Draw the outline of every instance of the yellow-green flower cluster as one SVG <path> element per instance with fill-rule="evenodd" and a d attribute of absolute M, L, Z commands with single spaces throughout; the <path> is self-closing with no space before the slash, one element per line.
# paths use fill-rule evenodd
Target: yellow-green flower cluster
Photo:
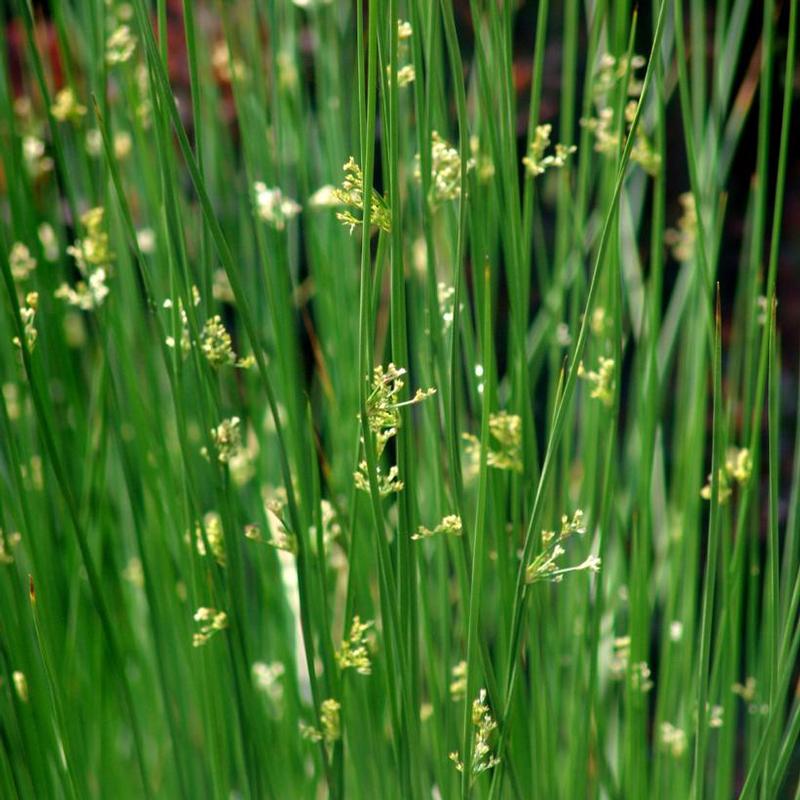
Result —
<path fill-rule="evenodd" d="M 55 97 L 50 109 L 53 116 L 58 122 L 78 122 L 87 112 L 87 108 L 78 101 L 73 90 L 69 87 L 65 87 L 58 92 Z"/>
<path fill-rule="evenodd" d="M 224 536 L 221 516 L 215 511 L 208 511 L 203 518 L 202 527 L 198 524 L 195 529 L 196 548 L 199 555 L 203 556 L 207 554 L 206 542 L 214 558 L 221 567 L 226 565 L 226 557 L 224 547 Z"/>
<path fill-rule="evenodd" d="M 200 624 L 200 630 L 194 633 L 192 643 L 194 647 L 199 647 L 205 645 L 209 639 L 218 632 L 227 628 L 228 624 L 227 614 L 214 608 L 208 607 L 199 607 L 193 617 L 194 621 Z"/>
<path fill-rule="evenodd" d="M 528 154 L 521 160 L 529 176 L 535 177 L 543 174 L 550 168 L 560 168 L 564 166 L 570 154 L 574 153 L 577 149 L 575 145 L 568 146 L 557 142 L 554 153 L 544 155 L 551 142 L 550 138 L 552 129 L 550 123 L 536 126 L 534 139 L 530 142 Z"/>
<path fill-rule="evenodd" d="M 353 231 L 356 226 L 362 224 L 363 218 L 354 215 L 352 211 L 359 211 L 363 214 L 364 209 L 363 200 L 363 172 L 352 156 L 343 166 L 345 174 L 341 187 L 333 189 L 333 197 L 339 205 L 345 206 L 345 210 L 336 212 L 336 217 Z M 391 212 L 385 200 L 373 189 L 371 196 L 371 223 L 387 233 L 391 230 Z"/>
<path fill-rule="evenodd" d="M 32 352 L 38 336 L 38 332 L 34 324 L 37 310 L 39 297 L 37 292 L 29 292 L 25 298 L 25 304 L 20 309 L 20 315 L 23 325 L 25 339 L 28 349 Z M 15 336 L 12 341 L 15 346 L 21 347 L 21 343 L 19 337 Z"/>
<path fill-rule="evenodd" d="M 450 200 L 457 199 L 461 193 L 461 157 L 457 149 L 445 140 L 435 129 L 431 136 L 431 183 L 429 195 L 431 206 L 435 207 L 441 203 Z M 421 182 L 421 160 L 418 154 L 415 159 L 414 177 Z M 467 164 L 468 171 L 474 167 L 474 162 L 471 158 Z"/>
<path fill-rule="evenodd" d="M 494 468 L 519 472 L 523 471 L 522 451 L 521 447 L 522 429 L 521 418 L 517 415 L 509 414 L 505 411 L 490 414 L 489 429 L 493 442 L 487 453 L 487 465 Z M 467 443 L 466 448 L 467 455 L 472 459 L 474 466 L 479 462 L 480 454 L 480 440 L 472 434 L 466 433 L 461 434 Z"/>
<path fill-rule="evenodd" d="M 575 535 L 583 535 L 586 530 L 583 511 L 577 508 L 571 519 L 566 515 L 562 515 L 560 530 L 558 534 L 551 530 L 541 531 L 542 551 L 526 566 L 526 580 L 528 584 L 542 581 L 561 582 L 565 574 L 582 571 L 599 572 L 601 565 L 601 559 L 597 556 L 591 554 L 580 564 L 570 567 L 561 567 L 558 560 L 566 551 L 564 545 L 568 539 Z"/>
<path fill-rule="evenodd" d="M 100 306 L 108 294 L 109 290 L 106 284 L 107 275 L 114 257 L 109 246 L 109 235 L 103 228 L 104 208 L 95 206 L 81 216 L 81 221 L 86 230 L 86 235 L 67 248 L 67 253 L 74 258 L 83 279 L 73 287 L 64 282 L 56 291 L 55 295 L 69 303 L 84 310 L 91 310 Z"/>
<path fill-rule="evenodd" d="M 596 116 L 581 119 L 580 123 L 595 136 L 595 151 L 611 157 L 615 156 L 620 146 L 620 127 L 625 139 L 629 135 L 642 85 L 635 73 L 646 64 L 644 57 L 636 55 L 632 57 L 629 65 L 627 56 L 616 58 L 608 53 L 601 57 L 593 84 L 594 101 L 596 108 Z M 631 153 L 631 160 L 641 166 L 649 175 L 657 175 L 661 167 L 661 156 L 654 148 L 648 137 L 640 119 Z M 624 109 L 622 122 L 616 121 L 613 105 L 613 94 L 618 84 L 626 75 L 630 75 L 626 91 L 629 100 Z"/>
<path fill-rule="evenodd" d="M 467 662 L 463 659 L 451 668 L 451 675 L 452 679 L 449 688 L 451 700 L 455 702 L 461 699 L 465 696 L 467 687 Z"/>
<path fill-rule="evenodd" d="M 13 532 L 6 535 L 0 528 L 0 565 L 8 565 L 14 563 L 14 557 L 10 548 L 15 548 L 19 543 L 21 539 L 19 532 Z"/>
<path fill-rule="evenodd" d="M 136 38 L 132 33 L 129 26 L 124 24 L 117 27 L 109 36 L 106 43 L 106 50 L 105 59 L 107 64 L 111 66 L 127 62 L 134 53 L 136 45 Z"/>
<path fill-rule="evenodd" d="M 389 440 L 396 435 L 401 420 L 400 411 L 402 407 L 416 404 L 432 396 L 437 391 L 433 388 L 418 389 L 413 398 L 406 401 L 400 401 L 398 396 L 405 384 L 403 379 L 407 371 L 391 363 L 385 368 L 381 365 L 374 367 L 370 394 L 366 401 L 366 409 L 369 428 L 375 436 L 376 456 L 380 458 Z M 382 496 L 401 491 L 404 485 L 399 475 L 397 466 L 392 466 L 386 475 L 377 467 L 378 485 L 379 491 Z M 354 475 L 356 488 L 369 493 L 369 480 L 366 460 L 362 460 Z"/>
<path fill-rule="evenodd" d="M 299 727 L 302 738 L 315 742 L 323 741 L 330 746 L 341 738 L 340 713 L 341 706 L 339 702 L 331 697 L 321 702 L 320 715 L 321 730 L 301 722 Z"/>
<path fill-rule="evenodd" d="M 606 407 L 612 407 L 615 387 L 614 374 L 615 363 L 613 359 L 607 358 L 601 356 L 598 361 L 598 370 L 586 370 L 582 362 L 579 363 L 578 376 L 588 382 L 591 386 L 590 398 L 600 400 Z"/>
<path fill-rule="evenodd" d="M 734 483 L 744 485 L 750 478 L 752 471 L 752 458 L 749 448 L 729 447 L 726 452 L 725 465 L 719 469 L 718 494 L 718 503 L 725 504 L 732 494 Z M 710 500 L 712 495 L 711 476 L 709 474 L 706 485 L 701 489 L 700 495 L 703 499 Z"/>
<path fill-rule="evenodd" d="M 224 419 L 215 427 L 211 431 L 212 439 L 216 449 L 218 459 L 221 463 L 226 464 L 230 462 L 239 454 L 242 449 L 241 420 L 237 415 L 228 419 Z"/>
<path fill-rule="evenodd" d="M 341 646 L 335 653 L 336 662 L 341 670 L 354 669 L 357 673 L 365 676 L 371 674 L 370 644 L 368 638 L 368 633 L 374 624 L 373 621 L 362 622 L 357 614 L 353 618 L 348 638 L 343 640 Z"/>
<path fill-rule="evenodd" d="M 19 283 L 25 281 L 35 269 L 37 265 L 36 259 L 32 256 L 28 247 L 24 244 L 20 242 L 15 242 L 12 246 L 8 256 L 9 265 L 14 281 Z"/>
<path fill-rule="evenodd" d="M 459 536 L 462 534 L 462 521 L 460 516 L 456 515 L 446 515 L 433 529 L 429 529 L 423 526 L 419 526 L 417 532 L 411 536 L 412 540 L 419 540 L 432 537 L 441 534 Z"/>
<path fill-rule="evenodd" d="M 486 689 L 481 689 L 477 698 L 473 701 L 471 721 L 476 730 L 474 736 L 471 768 L 472 774 L 472 779 L 500 763 L 500 759 L 493 753 L 490 742 L 491 735 L 497 726 L 486 700 Z M 449 758 L 454 762 L 458 772 L 463 772 L 464 764 L 457 752 L 451 752 Z"/>
<path fill-rule="evenodd" d="M 675 228 L 666 229 L 664 240 L 670 249 L 673 256 L 677 261 L 686 262 L 690 261 L 694 258 L 697 229 L 697 212 L 694 195 L 690 192 L 684 192 L 678 198 L 682 208 L 682 213 Z"/>

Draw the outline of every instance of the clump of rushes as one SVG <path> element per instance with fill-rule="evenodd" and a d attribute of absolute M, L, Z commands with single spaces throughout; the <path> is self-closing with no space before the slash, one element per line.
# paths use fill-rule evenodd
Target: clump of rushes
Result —
<path fill-rule="evenodd" d="M 795 683 L 800 652 L 800 444 L 793 308 L 800 276 L 787 268 L 798 228 L 787 190 L 797 172 L 798 2 L 703 2 L 604 3 L 99 0 L 33 3 L 4 3 L 0 56 L 0 798 L 319 798 L 334 800 L 728 799 L 795 797 L 800 723 Z"/>
<path fill-rule="evenodd" d="M 362 217 L 354 215 L 354 211 L 363 213 L 364 209 L 363 198 L 364 189 L 363 184 L 363 173 L 361 168 L 351 156 L 342 168 L 345 172 L 345 176 L 340 187 L 333 190 L 333 197 L 339 205 L 344 206 L 346 210 L 336 211 L 336 217 L 348 227 L 352 233 L 355 227 L 362 224 Z M 370 216 L 371 224 L 388 233 L 391 229 L 391 211 L 383 197 L 373 189 L 371 196 L 371 212 Z"/>

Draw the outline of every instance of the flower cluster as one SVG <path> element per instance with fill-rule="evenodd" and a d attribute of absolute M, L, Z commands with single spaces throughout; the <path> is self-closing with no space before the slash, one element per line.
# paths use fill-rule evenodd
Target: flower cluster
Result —
<path fill-rule="evenodd" d="M 451 699 L 455 702 L 461 699 L 465 696 L 467 687 L 467 662 L 463 659 L 451 668 L 451 675 L 452 679 L 449 688 Z"/>
<path fill-rule="evenodd" d="M 363 219 L 354 215 L 350 209 L 364 213 L 363 198 L 363 172 L 352 156 L 343 166 L 345 174 L 341 187 L 333 190 L 333 197 L 339 205 L 345 206 L 346 210 L 338 211 L 336 215 L 339 220 L 349 227 L 352 234 L 355 226 L 362 224 Z M 386 232 L 391 231 L 391 212 L 386 202 L 380 194 L 373 189 L 370 203 L 371 211 L 370 218 L 373 225 Z"/>
<path fill-rule="evenodd" d="M 752 457 L 748 448 L 729 447 L 726 452 L 725 465 L 719 469 L 718 494 L 718 503 L 725 504 L 733 492 L 733 484 L 744 485 L 750 478 L 752 471 Z M 712 495 L 711 476 L 709 474 L 706 485 L 701 489 L 700 495 L 703 499 L 710 500 Z"/>
<path fill-rule="evenodd" d="M 362 622 L 357 614 L 353 618 L 348 638 L 343 640 L 341 646 L 335 653 L 336 662 L 341 670 L 350 668 L 355 669 L 359 675 L 371 675 L 372 667 L 370 657 L 370 643 L 368 639 L 368 631 L 375 625 L 373 621 Z"/>
<path fill-rule="evenodd" d="M 27 703 L 29 699 L 29 693 L 27 680 L 25 675 L 22 671 L 16 670 L 12 672 L 12 679 L 17 696 L 23 703 Z"/>
<path fill-rule="evenodd" d="M 629 65 L 627 55 L 619 58 L 607 54 L 602 56 L 593 84 L 594 101 L 596 108 L 596 116 L 581 119 L 580 123 L 595 136 L 595 151 L 610 156 L 615 156 L 621 143 L 619 137 L 621 128 L 625 139 L 629 135 L 631 125 L 635 115 L 637 104 L 637 99 L 641 93 L 642 85 L 635 73 L 645 65 L 645 59 L 637 55 L 633 56 Z M 661 167 L 661 155 L 655 151 L 640 120 L 631 152 L 631 160 L 640 165 L 649 175 L 657 175 Z M 613 94 L 619 83 L 626 75 L 630 77 L 625 91 L 629 99 L 624 108 L 623 119 L 618 123 L 615 119 Z"/>
<path fill-rule="evenodd" d="M 32 256 L 28 247 L 24 244 L 20 242 L 15 242 L 12 246 L 8 256 L 9 265 L 14 282 L 22 282 L 26 280 L 35 269 L 37 265 L 36 259 Z"/>
<path fill-rule="evenodd" d="M 194 621 L 200 624 L 200 630 L 194 633 L 192 641 L 193 647 L 199 647 L 205 645 L 210 638 L 218 632 L 227 628 L 228 624 L 227 614 L 214 608 L 206 607 L 199 607 L 193 617 Z"/>
<path fill-rule="evenodd" d="M 321 703 L 320 714 L 321 730 L 301 722 L 299 727 L 301 736 L 306 739 L 315 742 L 323 741 L 330 746 L 341 738 L 340 712 L 341 704 L 333 698 L 328 698 Z"/>
<path fill-rule="evenodd" d="M 419 526 L 417 532 L 411 536 L 412 540 L 419 540 L 432 537 L 441 534 L 459 536 L 462 534 L 462 521 L 460 516 L 452 514 L 444 517 L 433 529 L 429 529 L 423 526 Z"/>
<path fill-rule="evenodd" d="M 366 401 L 366 408 L 368 425 L 375 438 L 377 459 L 381 457 L 388 441 L 396 435 L 401 421 L 400 408 L 416 404 L 430 397 L 437 391 L 433 388 L 417 390 L 413 398 L 401 402 L 399 395 L 405 384 L 404 377 L 407 371 L 390 363 L 385 369 L 380 364 L 374 368 L 370 393 Z M 385 475 L 377 468 L 378 486 L 381 497 L 403 490 L 403 484 L 396 466 L 392 466 Z M 366 460 L 362 460 L 354 474 L 356 488 L 369 493 L 369 480 Z"/>
<path fill-rule="evenodd" d="M 518 472 L 523 472 L 522 451 L 521 447 L 522 437 L 522 421 L 518 415 L 509 414 L 505 411 L 490 414 L 489 425 L 489 430 L 495 444 L 488 449 L 487 456 L 487 465 L 493 468 Z M 472 434 L 466 433 L 461 434 L 467 443 L 466 448 L 467 455 L 477 464 L 480 457 L 480 440 Z"/>
<path fill-rule="evenodd" d="M 552 129 L 550 123 L 536 126 L 534 139 L 530 142 L 528 154 L 521 160 L 531 178 L 544 174 L 548 168 L 560 168 L 564 166 L 570 154 L 574 153 L 577 149 L 575 145 L 568 146 L 557 143 L 553 154 L 544 155 L 551 142 L 550 138 Z"/>
<path fill-rule="evenodd" d="M 11 548 L 15 548 L 21 540 L 21 536 L 19 532 L 13 532 L 6 535 L 0 528 L 0 565 L 8 565 L 14 563 L 14 557 L 11 552 Z"/>
<path fill-rule="evenodd" d="M 222 420 L 219 425 L 211 429 L 212 439 L 216 449 L 218 459 L 221 463 L 226 464 L 230 463 L 239 454 L 242 449 L 241 420 L 237 415 L 228 419 Z"/>
<path fill-rule="evenodd" d="M 457 149 L 448 143 L 435 129 L 431 136 L 431 183 L 429 195 L 430 204 L 434 208 L 441 203 L 450 200 L 457 199 L 461 193 L 461 157 Z M 414 177 L 421 182 L 421 160 L 418 154 L 415 159 Z M 467 163 L 467 169 L 472 169 L 475 162 L 471 159 Z"/>
<path fill-rule="evenodd" d="M 216 367 L 231 365 L 241 368 L 249 368 L 255 363 L 252 355 L 242 359 L 238 359 L 236 354 L 232 347 L 232 338 L 222 322 L 221 316 L 217 314 L 207 320 L 204 324 L 200 334 L 200 347 L 205 357 L 212 366 Z"/>
<path fill-rule="evenodd" d="M 36 314 L 38 307 L 38 303 L 39 297 L 37 292 L 29 292 L 25 297 L 25 303 L 20 309 L 20 315 L 23 325 L 25 339 L 28 350 L 32 351 L 35 345 L 38 336 L 38 332 L 34 324 Z M 12 340 L 13 344 L 20 348 L 22 347 L 19 337 L 15 336 Z"/>
<path fill-rule="evenodd" d="M 224 547 L 224 536 L 221 516 L 215 511 L 209 511 L 203 516 L 202 527 L 198 524 L 195 529 L 195 536 L 196 548 L 199 555 L 203 556 L 207 554 L 206 542 L 214 558 L 221 567 L 226 565 L 226 557 Z"/>
<path fill-rule="evenodd" d="M 586 370 L 582 361 L 578 367 L 578 376 L 588 382 L 591 386 L 590 398 L 600 400 L 607 408 L 612 406 L 615 386 L 614 375 L 615 360 L 601 356 L 598 361 L 598 370 Z"/>
<path fill-rule="evenodd" d="M 78 122 L 87 112 L 87 108 L 78 101 L 73 90 L 69 87 L 64 87 L 56 95 L 50 109 L 53 116 L 58 122 Z"/>
<path fill-rule="evenodd" d="M 661 723 L 660 730 L 660 739 L 661 743 L 668 751 L 673 758 L 679 758 L 683 755 L 687 748 L 687 736 L 684 730 L 673 725 L 666 721 Z"/>
<path fill-rule="evenodd" d="M 132 33 L 128 25 L 120 25 L 111 33 L 107 40 L 105 58 L 107 65 L 112 66 L 127 62 L 134 53 L 136 45 L 136 38 Z"/>
<path fill-rule="evenodd" d="M 302 208 L 295 200 L 284 196 L 279 188 L 268 188 L 264 182 L 258 180 L 254 185 L 255 204 L 258 217 L 280 231 L 284 229 L 287 221 L 292 219 L 299 214 Z"/>
<path fill-rule="evenodd" d="M 398 60 L 403 59 L 407 56 L 408 46 L 408 40 L 412 35 L 412 27 L 410 23 L 406 21 L 398 20 L 397 24 L 398 34 Z M 413 64 L 405 64 L 397 69 L 397 81 L 400 88 L 408 85 L 415 80 L 415 70 Z M 391 67 L 387 65 L 387 76 L 391 81 Z"/>
<path fill-rule="evenodd" d="M 287 530 L 284 514 L 284 509 L 286 505 L 286 490 L 282 488 L 270 491 L 266 488 L 262 490 L 264 506 L 269 526 L 270 538 L 266 543 L 276 549 L 293 554 L 297 553 L 297 541 L 295 535 Z M 251 534 L 247 537 L 255 541 L 262 541 L 261 531 L 252 525 Z"/>
<path fill-rule="evenodd" d="M 496 729 L 497 724 L 486 701 L 486 689 L 481 689 L 477 698 L 473 701 L 472 710 L 472 723 L 476 730 L 474 735 L 472 761 L 471 767 L 473 779 L 482 773 L 494 767 L 500 763 L 500 759 L 493 753 L 490 743 L 492 732 Z M 449 757 L 454 763 L 459 772 L 463 772 L 464 764 L 457 752 L 450 752 Z"/>
<path fill-rule="evenodd" d="M 95 206 L 81 216 L 81 222 L 86 230 L 86 235 L 67 248 L 67 253 L 73 257 L 83 278 L 73 288 L 64 282 L 56 291 L 56 296 L 83 310 L 91 310 L 100 306 L 109 292 L 106 282 L 108 272 L 114 256 L 109 247 L 109 235 L 103 228 L 104 208 Z"/>
<path fill-rule="evenodd" d="M 544 530 L 541 535 L 542 545 L 542 551 L 526 566 L 526 580 L 528 584 L 542 581 L 555 582 L 561 582 L 565 574 L 582 571 L 599 572 L 601 565 L 601 559 L 597 556 L 591 554 L 580 564 L 570 567 L 561 567 L 558 562 L 559 557 L 565 554 L 566 550 L 563 544 L 574 535 L 583 535 L 586 530 L 583 511 L 577 508 L 571 519 L 566 515 L 562 515 L 560 531 Z"/>
<path fill-rule="evenodd" d="M 694 195 L 690 192 L 684 192 L 678 198 L 682 208 L 682 213 L 677 222 L 677 227 L 667 229 L 664 238 L 665 242 L 669 247 L 675 260 L 683 262 L 691 261 L 694 257 L 698 222 L 696 205 Z"/>
<path fill-rule="evenodd" d="M 259 661 L 252 664 L 252 676 L 257 689 L 267 695 L 267 696 L 274 705 L 280 705 L 283 698 L 283 686 L 280 680 L 285 675 L 285 666 L 280 662 L 267 663 Z"/>
<path fill-rule="evenodd" d="M 630 677 L 633 690 L 643 693 L 650 691 L 654 685 L 651 679 L 651 671 L 648 665 L 645 661 L 640 661 L 632 664 Z"/>

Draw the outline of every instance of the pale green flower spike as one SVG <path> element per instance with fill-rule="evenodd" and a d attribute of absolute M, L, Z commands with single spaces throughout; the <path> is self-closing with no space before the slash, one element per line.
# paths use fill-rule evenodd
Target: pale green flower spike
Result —
<path fill-rule="evenodd" d="M 403 379 L 407 371 L 390 363 L 385 368 L 381 365 L 374 367 L 370 394 L 366 401 L 367 418 L 369 427 L 375 437 L 377 459 L 382 455 L 389 440 L 396 435 L 401 420 L 400 411 L 402 407 L 417 404 L 437 393 L 434 388 L 418 389 L 413 398 L 402 402 L 397 398 L 405 383 Z M 401 491 L 404 485 L 396 466 L 392 466 L 385 475 L 377 466 L 378 486 L 381 496 L 387 496 L 392 493 Z M 369 493 L 368 466 L 366 460 L 361 460 L 354 474 L 356 488 Z"/>
<path fill-rule="evenodd" d="M 500 759 L 493 753 L 490 743 L 492 732 L 497 728 L 497 724 L 492 715 L 486 700 L 486 689 L 481 689 L 477 698 L 473 701 L 472 710 L 472 724 L 476 729 L 473 742 L 473 751 L 471 767 L 471 781 L 484 772 L 494 767 L 500 763 Z M 464 765 L 458 753 L 454 751 L 449 754 L 449 758 L 453 761 L 458 771 L 463 773 Z"/>

